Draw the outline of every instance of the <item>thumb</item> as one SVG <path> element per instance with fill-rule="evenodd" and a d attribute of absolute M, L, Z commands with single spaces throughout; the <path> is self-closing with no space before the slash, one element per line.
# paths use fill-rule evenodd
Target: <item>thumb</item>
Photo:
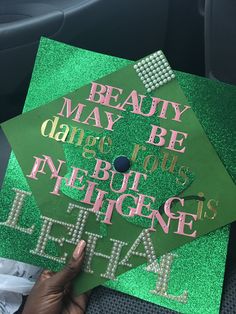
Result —
<path fill-rule="evenodd" d="M 54 286 L 61 287 L 63 291 L 65 285 L 69 284 L 71 280 L 72 280 L 77 276 L 80 271 L 83 260 L 84 255 L 84 251 L 86 244 L 85 240 L 81 240 L 77 245 L 73 253 L 73 255 L 68 264 L 59 272 L 54 275 L 50 280 L 50 284 Z"/>

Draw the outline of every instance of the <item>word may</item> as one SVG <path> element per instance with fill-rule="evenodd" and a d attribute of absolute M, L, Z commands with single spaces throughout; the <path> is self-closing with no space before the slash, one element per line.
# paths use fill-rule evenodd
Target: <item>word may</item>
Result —
<path fill-rule="evenodd" d="M 53 191 L 49 193 L 59 196 L 60 194 L 60 189 L 63 179 L 68 187 L 82 191 L 85 191 L 84 199 L 80 199 L 79 201 L 93 207 L 93 212 L 100 212 L 105 215 L 105 219 L 102 222 L 106 224 L 112 224 L 111 221 L 114 210 L 116 210 L 121 216 L 132 217 L 137 216 L 144 217 L 150 220 L 151 224 L 150 231 L 156 231 L 154 226 L 156 221 L 157 221 L 165 233 L 169 233 L 170 223 L 173 220 L 177 220 L 178 224 L 177 231 L 173 232 L 181 235 L 193 237 L 196 237 L 196 231 L 190 234 L 186 233 L 184 229 L 187 226 L 191 230 L 193 226 L 193 220 L 197 221 L 197 215 L 181 211 L 177 211 L 177 215 L 171 212 L 171 206 L 173 202 L 179 202 L 183 208 L 185 200 L 177 197 L 172 197 L 167 200 L 164 205 L 164 211 L 167 217 L 167 223 L 159 212 L 159 210 L 151 209 L 150 199 L 154 203 L 156 198 L 139 193 L 139 185 L 141 180 L 147 180 L 147 175 L 136 171 L 130 171 L 127 173 L 119 173 L 110 169 L 112 168 L 110 163 L 100 159 L 96 159 L 96 164 L 93 171 L 90 175 L 87 170 L 72 166 L 72 172 L 70 178 L 66 178 L 60 175 L 60 172 L 65 161 L 58 160 L 59 164 L 57 169 L 50 156 L 42 156 L 45 158 L 33 157 L 36 159 L 31 172 L 27 177 L 34 180 L 38 180 L 37 175 L 40 174 L 46 175 L 46 170 L 45 166 L 47 165 L 50 171 L 50 179 L 56 179 Z M 112 199 L 106 197 L 109 192 L 99 189 L 98 183 L 88 180 L 85 183 L 85 176 L 100 181 L 110 180 L 110 189 L 117 194 L 120 194 L 116 200 Z M 119 190 L 115 190 L 112 185 L 114 178 L 118 175 L 122 175 L 123 177 L 121 188 Z M 125 206 L 125 200 L 133 201 L 134 207 L 129 206 Z M 142 211 L 147 209 L 150 211 L 150 215 L 145 215 Z M 127 190 L 133 191 L 138 195 L 136 196 L 127 192 Z M 104 208 L 105 203 L 108 203 L 105 212 L 100 211 Z M 187 217 L 191 217 L 192 221 L 188 222 L 186 221 Z M 132 180 L 131 187 L 127 184 Z M 91 200 L 95 198 L 96 193 L 96 198 L 95 203 Z M 150 201 L 147 205 L 146 200 Z"/>

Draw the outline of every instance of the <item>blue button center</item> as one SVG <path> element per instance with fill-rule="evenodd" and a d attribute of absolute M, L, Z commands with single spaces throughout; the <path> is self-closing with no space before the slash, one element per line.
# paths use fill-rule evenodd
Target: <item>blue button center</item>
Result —
<path fill-rule="evenodd" d="M 127 157 L 123 156 L 121 156 L 117 157 L 114 161 L 114 167 L 116 171 L 121 172 L 127 172 L 125 171 L 129 170 L 131 164 L 129 159 Z"/>

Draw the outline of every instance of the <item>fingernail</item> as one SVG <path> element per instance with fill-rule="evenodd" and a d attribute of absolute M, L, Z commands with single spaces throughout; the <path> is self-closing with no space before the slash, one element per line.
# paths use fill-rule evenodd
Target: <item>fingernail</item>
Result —
<path fill-rule="evenodd" d="M 82 254 L 86 245 L 86 242 L 83 240 L 81 240 L 76 247 L 73 253 L 73 257 L 76 259 L 78 259 Z"/>

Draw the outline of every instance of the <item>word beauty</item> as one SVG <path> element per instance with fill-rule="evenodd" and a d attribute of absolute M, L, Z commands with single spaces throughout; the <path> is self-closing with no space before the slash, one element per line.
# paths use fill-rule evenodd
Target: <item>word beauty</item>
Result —
<path fill-rule="evenodd" d="M 179 202 L 183 208 L 185 200 L 177 197 L 172 197 L 167 200 L 164 205 L 164 211 L 167 217 L 167 223 L 158 210 L 150 208 L 150 202 L 147 206 L 146 200 L 148 200 L 155 203 L 155 197 L 138 193 L 140 182 L 148 178 L 147 174 L 134 171 L 122 174 L 123 178 L 120 190 L 114 190 L 112 186 L 112 182 L 115 176 L 121 174 L 111 169 L 111 164 L 107 161 L 99 159 L 96 159 L 96 164 L 93 173 L 90 173 L 86 170 L 73 166 L 70 179 L 60 175 L 63 165 L 65 166 L 66 162 L 59 159 L 57 168 L 50 156 L 42 156 L 45 158 L 36 157 L 31 173 L 27 177 L 34 180 L 38 180 L 37 175 L 47 174 L 46 165 L 50 171 L 50 179 L 56 179 L 53 191 L 49 192 L 54 195 L 60 196 L 60 188 L 63 180 L 65 181 L 67 186 L 74 189 L 85 191 L 85 198 L 78 201 L 93 206 L 94 213 L 101 212 L 105 217 L 102 222 L 106 224 L 112 224 L 111 221 L 114 209 L 122 216 L 131 217 L 137 216 L 144 217 L 150 220 L 151 225 L 149 229 L 151 231 L 156 231 L 154 226 L 157 220 L 165 234 L 169 232 L 170 224 L 171 220 L 178 220 L 178 226 L 175 233 L 185 236 L 196 237 L 197 232 L 195 231 L 189 234 L 184 230 L 188 227 L 191 231 L 193 227 L 193 221 L 197 221 L 197 215 L 181 211 L 177 211 L 178 214 L 171 212 L 171 206 L 173 202 Z M 86 177 L 100 181 L 110 180 L 110 187 L 116 194 L 120 194 L 116 200 L 105 197 L 109 193 L 96 187 L 98 183 L 86 179 Z M 126 199 L 132 200 L 135 207 L 125 206 Z M 143 215 L 143 209 L 148 209 L 150 211 L 150 215 Z M 106 202 L 107 204 L 106 211 L 104 212 L 100 209 L 104 209 Z M 131 179 L 131 187 L 128 188 L 128 184 Z M 95 202 L 92 201 L 95 195 L 97 193 Z M 136 196 L 135 196 L 129 192 L 136 192 Z M 192 218 L 190 222 L 185 221 L 190 218 Z"/>
<path fill-rule="evenodd" d="M 175 255 L 171 253 L 164 255 L 158 263 L 152 240 L 149 231 L 145 229 L 140 232 L 134 242 L 130 243 L 123 241 L 114 239 L 110 239 L 110 254 L 99 251 L 97 247 L 103 237 L 96 233 L 88 231 L 87 226 L 89 215 L 94 214 L 91 209 L 86 208 L 70 203 L 65 214 L 70 215 L 73 211 L 77 211 L 77 215 L 74 223 L 69 223 L 51 218 L 46 216 L 41 216 L 42 224 L 37 241 L 36 246 L 30 250 L 31 254 L 40 256 L 64 264 L 68 256 L 67 253 L 59 254 L 55 257 L 48 249 L 48 243 L 53 243 L 60 246 L 67 244 L 74 246 L 83 238 L 87 243 L 85 251 L 85 258 L 83 267 L 83 271 L 90 274 L 94 273 L 93 266 L 93 262 L 100 258 L 106 261 L 104 264 L 104 273 L 100 274 L 102 278 L 114 280 L 120 267 L 133 268 L 132 259 L 136 257 L 142 257 L 144 262 L 148 262 L 145 271 L 157 273 L 158 277 L 155 290 L 149 291 L 154 294 L 158 294 L 171 299 L 181 302 L 186 302 L 187 298 L 186 292 L 178 296 L 174 296 L 167 293 L 169 277 L 165 276 L 168 272 L 170 276 L 170 268 Z M 21 218 L 24 213 L 24 206 L 32 195 L 31 193 L 17 188 L 13 188 L 15 195 L 6 222 L 0 222 L 0 225 L 12 228 L 26 234 L 32 235 L 35 231 L 35 225 L 24 227 L 21 226 Z M 65 229 L 63 237 L 55 236 L 52 229 L 56 226 L 60 226 Z M 100 213 L 95 214 L 100 216 Z"/>
<path fill-rule="evenodd" d="M 131 107 L 131 113 L 147 117 L 151 117 L 156 113 L 159 119 L 167 119 L 167 113 L 169 108 L 171 107 L 173 112 L 172 115 L 171 120 L 181 123 L 182 114 L 191 108 L 186 104 L 182 110 L 180 104 L 154 97 L 150 97 L 151 99 L 150 109 L 148 113 L 142 112 L 142 100 L 148 96 L 139 95 L 136 90 L 133 90 L 122 104 L 112 104 L 111 100 L 118 100 L 118 94 L 114 95 L 113 92 L 118 90 L 120 94 L 124 91 L 119 88 L 106 85 L 102 85 L 97 83 L 92 83 L 89 97 L 86 100 L 90 102 L 105 106 L 121 111 L 127 111 L 126 107 Z M 64 117 L 73 119 L 72 121 L 104 129 L 110 131 L 114 131 L 114 126 L 118 121 L 122 120 L 123 116 L 106 111 L 104 112 L 106 117 L 106 126 L 102 122 L 101 115 L 99 107 L 92 107 L 92 109 L 85 117 L 84 114 L 85 104 L 79 103 L 73 106 L 71 98 L 63 97 L 64 101 L 60 112 L 58 112 L 58 116 Z M 188 135 L 187 133 L 174 130 L 169 130 L 157 125 L 151 124 L 151 129 L 149 138 L 146 141 L 146 143 L 157 146 L 165 146 L 166 149 L 180 153 L 184 153 L 186 148 L 183 144 Z M 69 142 L 73 143 L 75 137 L 77 132 L 76 128 L 63 123 L 59 127 L 63 130 L 59 134 L 55 135 L 55 139 L 59 141 L 64 141 L 70 133 L 70 138 Z M 51 119 L 43 121 L 41 128 L 41 134 L 45 137 L 52 137 L 53 131 L 47 132 L 47 126 L 50 120 Z M 166 142 L 166 136 L 170 131 L 170 138 L 168 144 Z M 159 114 L 157 114 L 157 108 L 161 108 Z"/>

